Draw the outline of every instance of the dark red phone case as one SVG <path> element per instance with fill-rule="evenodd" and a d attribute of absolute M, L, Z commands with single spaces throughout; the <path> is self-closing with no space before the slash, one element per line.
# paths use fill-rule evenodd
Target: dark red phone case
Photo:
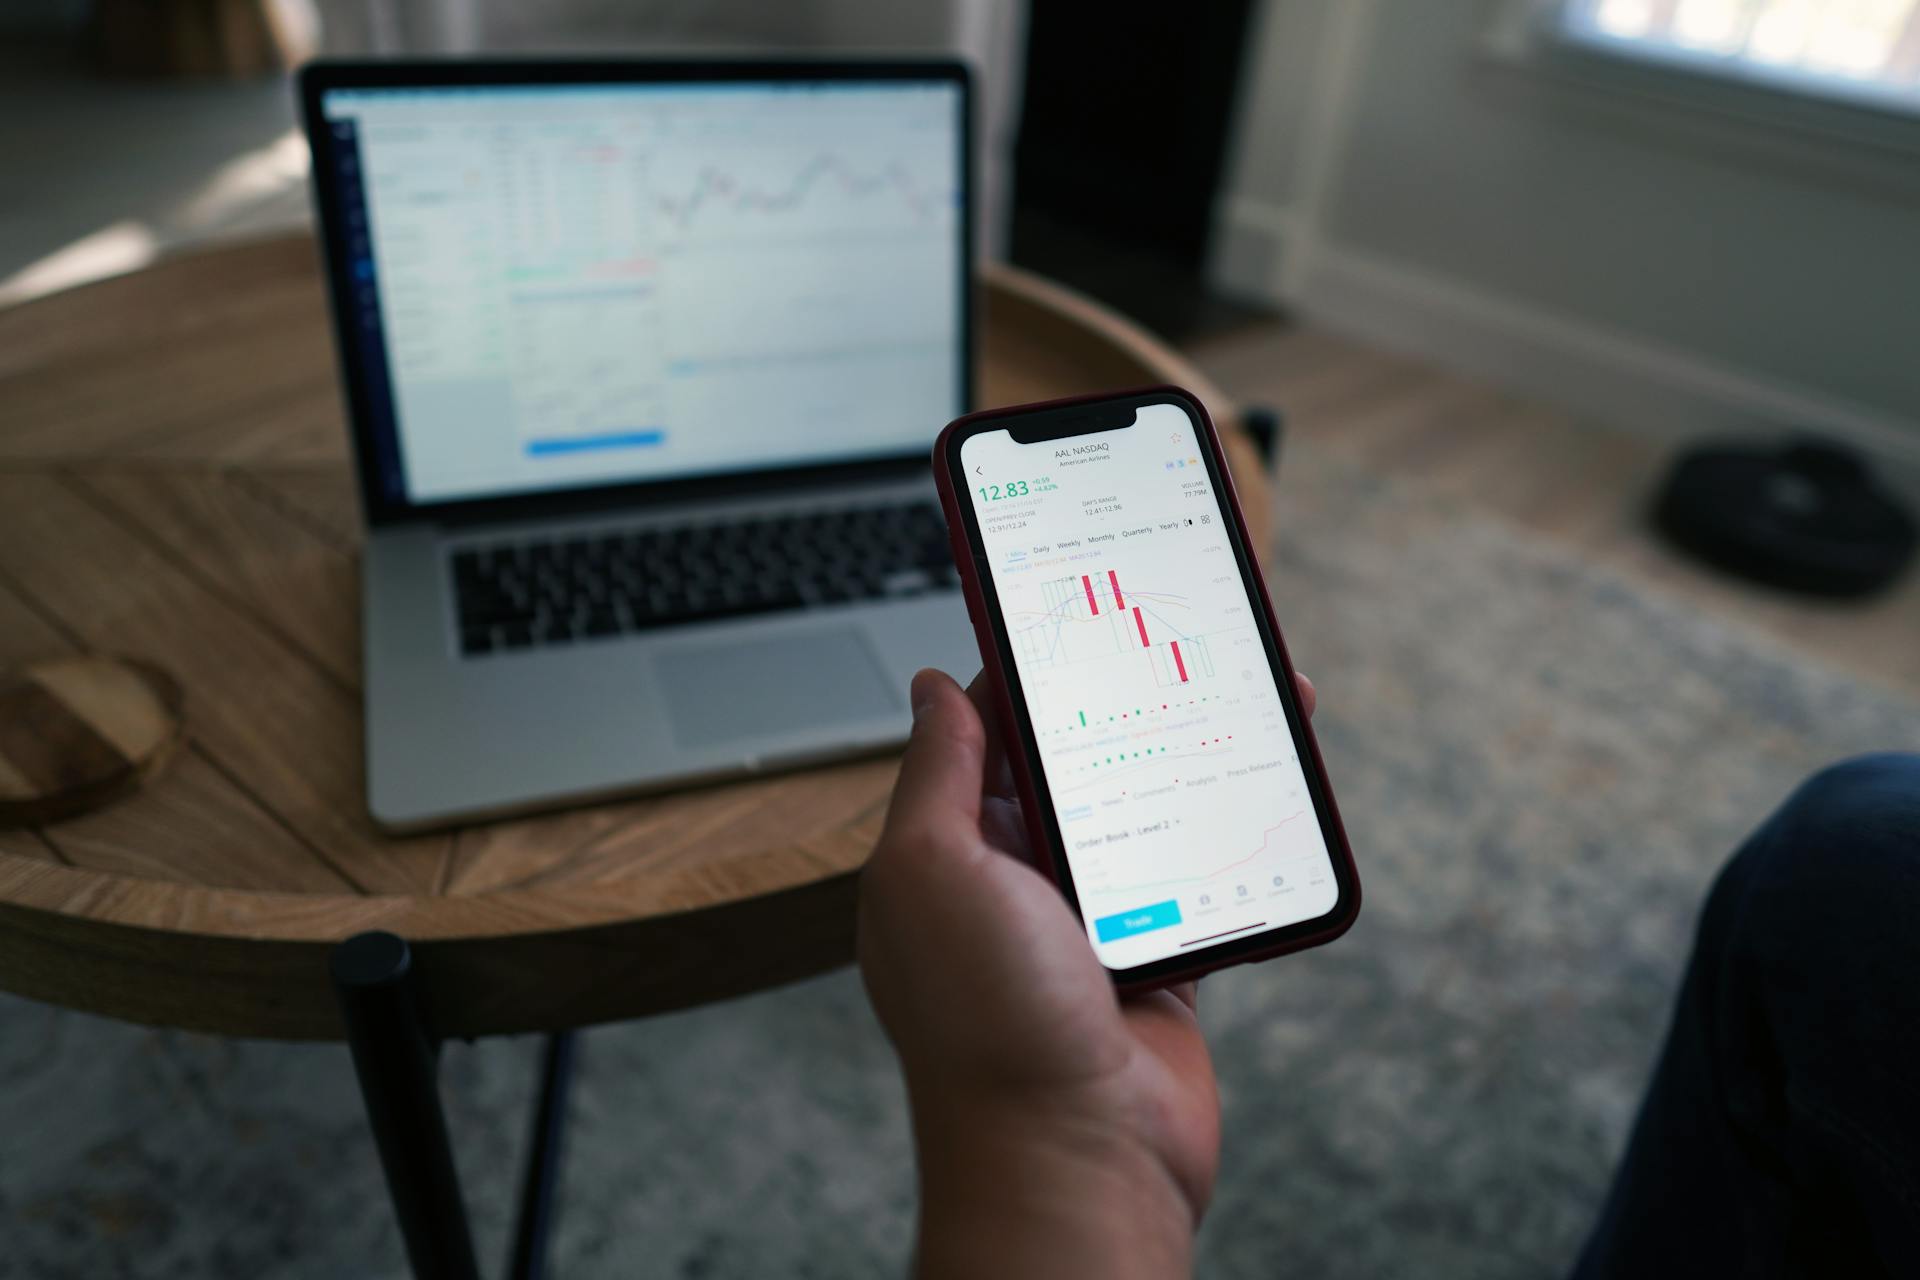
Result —
<path fill-rule="evenodd" d="M 986 675 L 991 685 L 996 717 L 1017 788 L 1037 868 L 1059 887 L 1062 856 L 1054 847 L 1029 767 L 1026 743 L 1018 730 L 1019 720 L 999 654 L 996 618 L 991 619 L 974 557 L 978 549 L 967 543 L 967 526 L 948 464 L 949 444 L 955 435 L 983 422 L 1072 406 L 1160 394 L 1183 405 L 1200 425 L 1200 440 L 1220 478 L 1222 500 L 1246 555 L 1255 553 L 1214 425 L 1199 398 L 1175 386 L 1150 386 L 979 411 L 952 421 L 940 432 L 933 449 L 935 480 L 949 531 L 951 548 Z M 1215 971 L 1320 946 L 1343 935 L 1356 921 L 1361 903 L 1361 882 L 1310 720 L 1302 712 L 1296 718 L 1325 806 L 1324 830 L 1329 839 L 1329 854 L 1342 864 L 1350 891 L 1340 914 L 1321 929 L 1256 950 L 1209 958 L 1209 952 L 1196 953 L 1194 964 L 1144 980 L 1126 981 L 1114 975 L 1121 993 L 1151 990 L 1189 981 Z M 1279 694 L 1298 709 L 1293 666 L 1274 614 L 1264 578 L 1256 566 L 1257 602 L 1271 631 L 1285 676 Z"/>

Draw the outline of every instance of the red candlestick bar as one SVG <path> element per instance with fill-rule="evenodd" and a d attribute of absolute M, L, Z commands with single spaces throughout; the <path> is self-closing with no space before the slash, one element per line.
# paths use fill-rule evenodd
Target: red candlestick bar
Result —
<path fill-rule="evenodd" d="M 1171 653 L 1182 683 L 1188 682 L 1188 675 L 1178 647 L 1178 641 L 1173 641 L 1170 645 Z"/>
<path fill-rule="evenodd" d="M 1112 590 L 1114 602 L 1116 609 L 1124 610 L 1125 608 L 1123 596 L 1117 580 L 1117 571 L 1109 570 L 1108 575 Z"/>
<path fill-rule="evenodd" d="M 1083 586 L 1089 606 L 1091 615 L 1097 616 L 1099 612 L 1089 575 L 1082 575 Z"/>
<path fill-rule="evenodd" d="M 1150 643 L 1144 623 L 1140 607 L 1135 606 L 1132 611 L 1143 647 L 1150 647 Z"/>

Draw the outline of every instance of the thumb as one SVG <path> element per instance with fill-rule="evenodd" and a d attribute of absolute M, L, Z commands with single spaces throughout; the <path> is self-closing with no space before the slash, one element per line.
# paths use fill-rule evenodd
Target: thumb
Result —
<path fill-rule="evenodd" d="M 985 730 L 974 704 L 948 674 L 927 668 L 916 675 L 909 691 L 915 719 L 887 818 L 883 846 L 904 841 L 916 843 L 920 837 L 936 837 L 956 829 L 978 831 L 985 749 Z"/>

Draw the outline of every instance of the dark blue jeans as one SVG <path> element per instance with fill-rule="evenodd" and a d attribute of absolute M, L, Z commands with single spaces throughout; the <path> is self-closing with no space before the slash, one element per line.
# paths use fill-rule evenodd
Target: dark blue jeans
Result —
<path fill-rule="evenodd" d="M 1920 756 L 1886 754 L 1844 762 L 1811 778 L 1750 838 L 1722 872 L 1708 898 L 1669 1036 L 1610 1194 L 1575 1271 L 1576 1280 L 1663 1277 L 1920 1277 Z"/>

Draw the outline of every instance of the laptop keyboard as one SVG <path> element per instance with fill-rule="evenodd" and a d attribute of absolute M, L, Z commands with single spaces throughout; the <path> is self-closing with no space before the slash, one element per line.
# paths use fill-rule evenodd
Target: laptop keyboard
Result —
<path fill-rule="evenodd" d="M 957 589 L 942 515 L 932 501 L 869 506 L 555 538 L 525 538 L 460 549 L 452 557 L 461 650 L 467 656 L 612 638 L 666 627 Z"/>

